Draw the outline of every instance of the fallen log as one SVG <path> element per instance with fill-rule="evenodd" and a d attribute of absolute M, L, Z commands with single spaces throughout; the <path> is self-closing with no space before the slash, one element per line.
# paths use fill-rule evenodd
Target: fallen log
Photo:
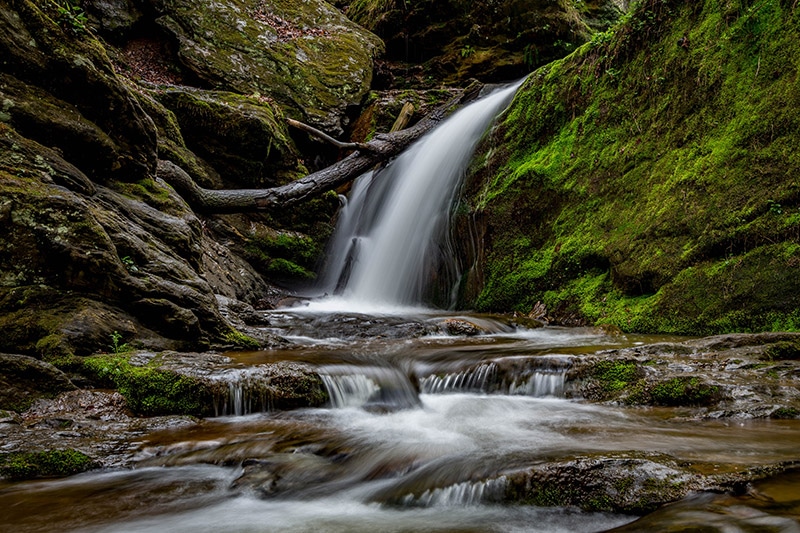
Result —
<path fill-rule="evenodd" d="M 339 161 L 321 170 L 282 186 L 266 189 L 235 189 L 215 190 L 203 188 L 196 184 L 189 174 L 171 161 L 162 160 L 158 162 L 157 176 L 169 184 L 197 211 L 208 213 L 223 213 L 260 211 L 289 206 L 309 199 L 348 183 L 367 171 L 399 154 L 416 140 L 432 129 L 456 107 L 477 98 L 482 84 L 473 84 L 462 93 L 437 109 L 409 128 L 378 135 L 367 143 L 342 143 L 309 126 L 303 125 L 302 130 L 342 147 L 356 150 Z"/>

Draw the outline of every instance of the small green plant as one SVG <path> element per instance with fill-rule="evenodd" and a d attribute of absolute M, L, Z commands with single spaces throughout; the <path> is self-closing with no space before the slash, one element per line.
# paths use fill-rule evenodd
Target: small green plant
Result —
<path fill-rule="evenodd" d="M 768 200 L 767 204 L 770 214 L 775 215 L 783 215 L 783 209 L 780 203 L 776 202 L 772 200 Z"/>
<path fill-rule="evenodd" d="M 112 353 L 116 354 L 120 354 L 132 351 L 133 348 L 127 343 L 119 344 L 122 338 L 122 334 L 115 330 L 111 335 L 111 339 L 112 343 L 110 347 L 111 347 Z"/>
<path fill-rule="evenodd" d="M 471 45 L 464 45 L 466 46 L 462 47 L 460 52 L 463 59 L 464 58 L 469 57 L 475 53 L 475 48 Z"/>
<path fill-rule="evenodd" d="M 523 61 L 527 69 L 533 69 L 538 62 L 538 50 L 536 46 L 531 44 L 527 44 L 523 50 Z"/>
<path fill-rule="evenodd" d="M 125 256 L 120 258 L 120 260 L 125 268 L 131 273 L 135 273 L 139 271 L 139 270 L 133 259 L 129 256 Z"/>
<path fill-rule="evenodd" d="M 65 0 L 58 6 L 58 22 L 62 28 L 76 35 L 83 34 L 86 30 L 86 24 L 88 20 L 83 10 L 76 0 Z"/>

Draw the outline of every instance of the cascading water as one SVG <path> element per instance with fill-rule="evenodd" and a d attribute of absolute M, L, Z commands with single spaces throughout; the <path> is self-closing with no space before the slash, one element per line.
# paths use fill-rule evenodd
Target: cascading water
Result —
<path fill-rule="evenodd" d="M 430 276 L 440 261 L 452 260 L 450 252 L 440 252 L 439 245 L 448 233 L 450 216 L 466 167 L 480 138 L 494 118 L 508 105 L 521 82 L 497 91 L 459 111 L 401 155 L 382 172 L 364 174 L 354 185 L 350 198 L 342 212 L 331 246 L 329 258 L 321 280 L 321 292 L 335 294 L 345 300 L 347 308 L 389 308 L 422 304 Z"/>

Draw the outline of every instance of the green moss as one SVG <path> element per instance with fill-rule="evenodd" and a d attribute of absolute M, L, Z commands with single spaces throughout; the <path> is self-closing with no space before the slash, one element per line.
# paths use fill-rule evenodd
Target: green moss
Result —
<path fill-rule="evenodd" d="M 800 410 L 790 407 L 782 407 L 775 410 L 770 416 L 771 418 L 776 419 L 792 419 L 800 417 Z"/>
<path fill-rule="evenodd" d="M 528 312 L 537 301 L 545 302 L 552 317 L 618 325 L 622 330 L 706 334 L 735 331 L 796 330 L 800 327 L 800 188 L 799 117 L 789 110 L 800 106 L 800 22 L 796 11 L 781 0 L 704 2 L 644 0 L 618 27 L 530 76 L 499 126 L 486 140 L 487 149 L 469 187 L 468 203 L 483 213 L 491 239 L 487 244 L 482 288 L 464 302 L 481 310 Z"/>
<path fill-rule="evenodd" d="M 309 237 L 303 235 L 282 233 L 275 235 L 251 237 L 245 247 L 249 259 L 275 279 L 284 280 L 304 280 L 313 279 L 315 275 L 312 270 L 320 254 L 320 246 Z"/>
<path fill-rule="evenodd" d="M 639 379 L 640 372 L 636 363 L 627 361 L 600 361 L 593 367 L 593 376 L 600 382 L 601 386 L 605 392 L 610 393 L 621 391 Z"/>
<path fill-rule="evenodd" d="M 260 344 L 257 340 L 234 329 L 231 329 L 229 333 L 225 334 L 224 339 L 229 342 L 234 344 L 237 346 L 248 349 L 256 349 L 260 348 Z"/>
<path fill-rule="evenodd" d="M 81 452 L 70 449 L 35 452 L 0 454 L 0 475 L 15 480 L 21 480 L 45 477 L 63 477 L 73 475 L 90 469 L 93 465 L 92 459 Z"/>
<path fill-rule="evenodd" d="M 769 345 L 765 351 L 764 357 L 771 361 L 774 360 L 796 360 L 800 359 L 800 342 L 781 341 L 773 344 Z"/>
<path fill-rule="evenodd" d="M 213 391 L 198 379 L 176 373 L 170 370 L 159 368 L 156 360 L 145 366 L 135 366 L 130 363 L 130 355 L 109 355 L 89 356 L 83 359 L 83 371 L 100 384 L 115 388 L 126 398 L 128 405 L 134 412 L 144 415 L 183 414 L 192 415 L 200 415 L 209 414 L 213 403 Z"/>
<path fill-rule="evenodd" d="M 718 386 L 712 386 L 702 382 L 697 377 L 677 377 L 654 385 L 650 390 L 650 394 L 654 403 L 659 405 L 674 406 L 684 406 L 707 405 L 718 399 L 720 392 Z"/>

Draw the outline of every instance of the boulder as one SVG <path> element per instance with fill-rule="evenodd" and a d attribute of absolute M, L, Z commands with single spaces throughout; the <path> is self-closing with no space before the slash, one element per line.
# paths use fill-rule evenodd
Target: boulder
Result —
<path fill-rule="evenodd" d="M 349 106 L 359 105 L 369 89 L 372 77 L 373 60 L 383 50 L 381 40 L 350 21 L 328 3 L 320 0 L 282 0 L 267 2 L 263 0 L 224 0 L 209 4 L 192 2 L 188 0 L 155 0 L 154 4 L 160 16 L 156 22 L 177 41 L 179 59 L 183 65 L 212 87 L 241 93 L 269 96 L 280 104 L 294 117 L 305 121 L 333 135 L 339 135 L 348 121 L 346 111 Z"/>
<path fill-rule="evenodd" d="M 37 398 L 52 398 L 64 392 L 75 390 L 76 386 L 72 383 L 66 375 L 52 365 L 28 356 L 13 354 L 0 354 L 0 409 L 21 412 L 25 411 Z"/>

